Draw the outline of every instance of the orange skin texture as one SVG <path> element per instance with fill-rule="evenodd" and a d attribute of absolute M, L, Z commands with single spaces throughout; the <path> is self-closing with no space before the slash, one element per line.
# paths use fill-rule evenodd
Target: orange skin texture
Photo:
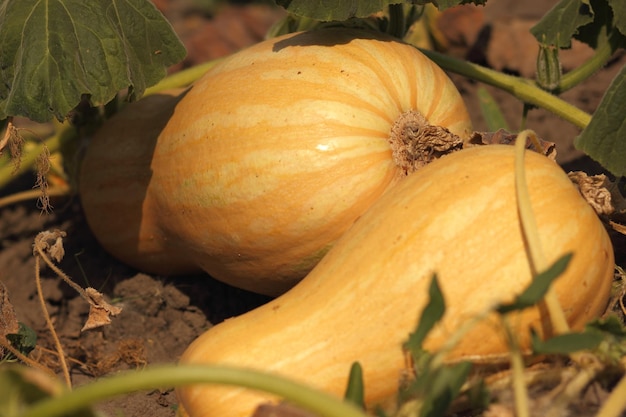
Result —
<path fill-rule="evenodd" d="M 152 177 L 151 161 L 158 137 L 181 97 L 182 90 L 178 89 L 146 97 L 137 102 L 129 104 L 121 111 L 117 113 L 100 128 L 90 142 L 82 162 L 79 178 L 79 196 L 90 228 L 103 247 L 120 260 L 148 273 L 177 274 L 198 271 L 198 267 L 190 263 L 184 253 L 177 253 L 167 246 L 167 240 L 155 219 L 152 199 L 149 187 Z"/>
<path fill-rule="evenodd" d="M 414 48 L 381 35 L 343 30 L 327 30 L 288 36 L 258 44 L 235 56 L 215 68 L 195 84 L 179 104 L 161 136 L 164 140 L 155 150 L 153 184 L 158 218 L 167 219 L 161 226 L 174 243 L 184 247 L 192 261 L 216 278 L 235 286 L 275 296 L 291 287 L 315 265 L 328 249 L 381 195 L 398 181 L 400 174 L 392 159 L 388 139 L 392 124 L 399 115 L 411 109 L 419 109 L 431 123 L 444 126 L 466 138 L 471 130 L 470 119 L 458 91 L 443 72 Z"/>
<path fill-rule="evenodd" d="M 284 295 L 256 309 L 211 328 L 188 347 L 180 363 L 229 365 L 277 373 L 339 397 L 343 396 L 351 363 L 359 361 L 364 371 L 365 401 L 369 408 L 395 398 L 401 376 L 408 371 L 402 346 L 414 329 L 427 302 L 430 281 L 435 272 L 446 302 L 446 314 L 425 340 L 425 349 L 436 352 L 464 323 L 499 302 L 510 301 L 530 283 L 531 272 L 517 208 L 514 179 L 514 146 L 491 145 L 466 149 L 441 158 L 413 174 L 382 196 L 343 236 L 306 278 Z M 613 246 L 601 222 L 558 165 L 540 154 L 526 151 L 525 164 L 531 202 L 543 251 L 550 264 L 570 251 L 574 254 L 566 271 L 555 281 L 554 288 L 570 326 L 578 330 L 605 310 L 614 272 Z M 190 417 L 242 417 L 251 415 L 259 403 L 276 399 L 271 396 L 240 389 L 204 385 L 180 388 L 177 392 L 182 406 Z M 504 356 L 509 350 L 499 318 L 492 314 L 469 331 L 446 357 L 449 362 L 467 359 L 478 362 Z M 535 307 L 511 314 L 508 319 L 523 351 L 528 349 L 530 326 L 541 335 L 549 334 L 547 315 Z"/>
<path fill-rule="evenodd" d="M 469 116 L 459 93 L 443 71 L 414 48 L 384 35 L 349 29 L 329 29 L 289 35 L 265 41 L 232 56 L 215 66 L 180 98 L 162 102 L 161 110 L 141 100 L 127 107 L 131 115 L 114 117 L 95 137 L 83 164 L 81 192 L 88 221 L 102 245 L 117 258 L 148 273 L 173 274 L 204 270 L 213 277 L 237 287 L 269 295 L 279 295 L 304 277 L 352 223 L 403 176 L 393 161 L 389 140 L 391 127 L 399 115 L 414 108 L 433 124 L 443 126 L 465 139 L 472 130 Z"/>

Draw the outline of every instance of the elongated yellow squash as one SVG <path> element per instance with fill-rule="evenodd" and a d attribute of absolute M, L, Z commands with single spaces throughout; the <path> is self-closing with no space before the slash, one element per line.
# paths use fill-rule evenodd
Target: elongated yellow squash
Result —
<path fill-rule="evenodd" d="M 413 330 L 428 299 L 428 287 L 433 274 L 437 274 L 447 307 L 443 320 L 426 339 L 425 348 L 436 351 L 464 323 L 498 302 L 510 301 L 528 285 L 531 279 L 528 254 L 517 208 L 514 181 L 514 148 L 506 145 L 492 145 L 468 149 L 443 157 L 410 176 L 379 199 L 338 242 L 305 279 L 284 295 L 257 309 L 213 327 L 191 344 L 180 361 L 187 364 L 225 364 L 263 370 L 286 376 L 339 396 L 344 392 L 350 365 L 356 360 L 363 366 L 366 402 L 370 407 L 394 397 L 406 365 L 401 347 Z M 602 224 L 559 166 L 544 156 L 527 150 L 525 165 L 531 201 L 543 250 L 550 264 L 569 251 L 575 253 L 565 273 L 556 280 L 555 289 L 570 325 L 577 330 L 606 309 L 614 268 L 614 256 L 611 242 Z M 269 396 L 241 389 L 209 386 L 195 386 L 178 389 L 181 405 L 191 417 L 248 417 L 259 403 L 273 399 Z M 507 347 L 500 320 L 492 314 L 466 334 L 446 359 L 452 361 L 461 359 L 480 360 L 507 353 Z M 511 314 L 510 322 L 523 350 L 528 348 L 530 326 L 545 336 L 548 319 L 537 307 Z"/>
<path fill-rule="evenodd" d="M 384 34 L 352 29 L 333 28 L 288 35 L 263 42 L 225 59 L 197 81 L 179 102 L 163 106 L 170 109 L 152 114 L 139 102 L 128 107 L 135 113 L 146 112 L 141 118 L 113 118 L 103 132 L 97 134 L 83 164 L 80 189 L 87 219 L 104 247 L 126 262 L 148 272 L 169 274 L 177 271 L 204 270 L 217 279 L 242 288 L 274 296 L 286 290 L 307 274 L 332 245 L 371 204 L 408 172 L 417 156 L 411 152 L 437 153 L 441 144 L 423 143 L 413 146 L 420 134 L 418 122 L 438 127 L 440 134 L 445 128 L 463 140 L 471 133 L 471 122 L 461 96 L 444 72 L 416 49 Z M 125 227 L 119 227 L 130 211 L 136 214 Z"/>

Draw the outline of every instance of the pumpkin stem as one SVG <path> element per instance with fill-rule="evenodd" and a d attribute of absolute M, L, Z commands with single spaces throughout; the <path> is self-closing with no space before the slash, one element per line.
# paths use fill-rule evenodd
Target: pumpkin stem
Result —
<path fill-rule="evenodd" d="M 545 271 L 549 265 L 544 254 L 539 235 L 538 228 L 534 215 L 527 184 L 526 179 L 524 160 L 525 152 L 525 145 L 528 138 L 536 142 L 536 135 L 534 131 L 530 130 L 524 130 L 518 134 L 515 145 L 515 181 L 518 210 L 524 236 L 528 243 L 529 255 L 533 277 L 540 272 Z M 569 325 L 565 317 L 565 314 L 556 295 L 555 291 L 552 286 L 548 290 L 544 298 L 548 312 L 552 329 L 555 334 L 563 334 L 569 332 Z"/>
<path fill-rule="evenodd" d="M 440 157 L 461 149 L 464 141 L 444 127 L 431 125 L 421 113 L 415 110 L 411 110 L 400 115 L 394 123 L 391 129 L 389 140 L 391 147 L 393 160 L 407 175 L 412 173 Z"/>

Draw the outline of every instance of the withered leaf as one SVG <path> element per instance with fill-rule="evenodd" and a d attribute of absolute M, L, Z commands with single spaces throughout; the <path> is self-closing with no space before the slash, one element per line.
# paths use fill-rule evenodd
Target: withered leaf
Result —
<path fill-rule="evenodd" d="M 65 254 L 63 244 L 63 239 L 66 235 L 65 232 L 58 230 L 53 230 L 51 231 L 43 231 L 38 234 L 35 240 L 35 249 L 39 249 L 47 254 L 58 263 L 62 260 Z"/>
<path fill-rule="evenodd" d="M 516 139 L 518 134 L 502 129 L 500 129 L 495 132 L 474 132 L 466 144 L 470 147 L 473 146 L 477 146 L 497 144 L 514 145 Z M 541 153 L 550 159 L 555 160 L 557 155 L 555 143 L 539 138 L 537 138 L 541 148 L 539 150 L 528 137 L 526 143 L 526 148 Z"/>
<path fill-rule="evenodd" d="M 602 174 L 591 176 L 584 172 L 580 171 L 568 172 L 568 176 L 572 182 L 578 189 L 580 193 L 590 206 L 595 210 L 598 215 L 611 215 L 614 211 L 611 193 L 607 187 L 607 177 Z"/>
<path fill-rule="evenodd" d="M 93 288 L 89 287 L 84 290 L 90 304 L 90 309 L 87 321 L 81 330 L 84 331 L 100 327 L 111 323 L 111 316 L 115 316 L 121 313 L 122 309 L 109 304 L 104 298 L 102 294 Z"/>

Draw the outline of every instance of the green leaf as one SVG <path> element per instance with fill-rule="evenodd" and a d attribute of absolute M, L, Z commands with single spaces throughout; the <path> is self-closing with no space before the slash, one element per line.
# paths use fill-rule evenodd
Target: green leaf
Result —
<path fill-rule="evenodd" d="M 626 2 L 623 0 L 607 0 L 612 10 L 614 18 L 614 26 L 622 33 L 620 34 L 626 35 Z"/>
<path fill-rule="evenodd" d="M 533 330 L 532 335 L 532 348 L 534 353 L 539 354 L 568 354 L 574 352 L 585 350 L 594 349 L 603 341 L 604 337 L 601 333 L 594 331 L 588 331 L 577 333 L 568 333 L 555 336 L 545 341 L 541 340 Z"/>
<path fill-rule="evenodd" d="M 285 8 L 287 11 L 296 15 L 310 18 L 322 21 L 344 21 L 354 17 L 361 18 L 367 17 L 374 13 L 381 11 L 390 4 L 395 4 L 404 3 L 404 0 L 322 0 L 315 1 L 305 0 L 276 0 L 277 4 Z"/>
<path fill-rule="evenodd" d="M 410 351 L 417 351 L 421 350 L 422 344 L 427 335 L 437 322 L 442 318 L 445 311 L 445 301 L 437 280 L 436 273 L 432 278 L 429 289 L 429 301 L 422 312 L 419 322 L 415 331 L 411 333 L 405 347 Z"/>
<path fill-rule="evenodd" d="M 88 95 L 95 106 L 109 102 L 120 90 L 131 87 L 138 97 L 147 87 L 153 85 L 166 75 L 166 67 L 179 61 L 185 56 L 185 49 L 167 21 L 149 0 L 6 0 L 0 6 L 0 115 L 0 120 L 9 116 L 24 116 L 39 122 L 49 121 L 53 116 L 61 120 L 79 103 L 83 95 Z"/>
<path fill-rule="evenodd" d="M 543 17 L 536 25 L 531 28 L 531 32 L 540 43 L 547 46 L 555 46 L 558 48 L 567 48 L 571 47 L 571 39 L 581 26 L 593 22 L 593 10 L 589 0 L 561 0 L 547 13 Z"/>
<path fill-rule="evenodd" d="M 503 114 L 498 104 L 491 94 L 489 93 L 487 89 L 481 86 L 477 89 L 477 94 L 481 111 L 487 125 L 487 131 L 494 132 L 500 129 L 510 130 Z"/>
<path fill-rule="evenodd" d="M 487 0 L 433 0 L 432 3 L 436 5 L 439 10 L 443 10 L 460 5 L 466 4 L 485 5 L 487 2 Z"/>
<path fill-rule="evenodd" d="M 391 4 L 411 4 L 424 5 L 432 2 L 439 10 L 442 10 L 462 4 L 471 4 L 484 5 L 487 0 L 319 0 L 315 1 L 305 0 L 276 0 L 276 4 L 281 6 L 294 15 L 313 19 L 326 22 L 331 21 L 345 21 L 352 18 L 365 18 L 382 11 Z"/>
<path fill-rule="evenodd" d="M 626 354 L 626 329 L 620 319 L 615 315 L 610 315 L 604 318 L 601 318 L 586 324 L 584 332 L 598 333 L 603 338 L 602 342 L 595 351 L 596 355 L 606 363 L 619 364 Z"/>
<path fill-rule="evenodd" d="M 620 72 L 613 80 L 587 127 L 573 140 L 576 148 L 583 151 L 616 176 L 626 176 L 626 170 L 626 131 L 626 84 L 626 67 L 623 67 Z"/>
<path fill-rule="evenodd" d="M 420 413 L 420 417 L 439 417 L 445 415 L 453 401 L 456 399 L 473 366 L 470 362 L 461 362 L 456 364 L 444 366 L 436 369 L 434 373 L 429 375 L 425 383 L 427 389 L 423 398 L 423 404 Z"/>
<path fill-rule="evenodd" d="M 609 36 L 614 29 L 613 20 L 613 13 L 606 0 L 591 0 L 591 5 L 593 9 L 594 18 L 593 22 L 579 28 L 578 32 L 573 37 L 586 44 L 595 49 L 609 41 Z M 618 43 L 624 40 L 622 36 L 613 38 L 613 41 Z M 618 45 L 615 45 L 613 49 L 617 49 Z"/>
<path fill-rule="evenodd" d="M 546 270 L 536 275 L 530 285 L 520 294 L 516 298 L 512 303 L 500 305 L 495 310 L 501 314 L 505 314 L 512 311 L 525 309 L 534 305 L 540 301 L 544 297 L 553 281 L 561 275 L 565 270 L 571 259 L 572 254 L 568 253 L 560 258 Z"/>
<path fill-rule="evenodd" d="M 402 406 L 396 415 L 403 416 L 438 417 L 446 414 L 452 403 L 458 396 L 473 367 L 472 362 L 464 361 L 454 364 L 448 364 L 441 360 L 437 360 L 435 355 L 423 351 L 419 354 L 423 356 L 423 366 L 414 369 L 415 373 L 415 379 L 409 383 L 401 387 L 398 398 Z M 481 392 L 473 392 L 473 400 L 480 401 Z"/>
<path fill-rule="evenodd" d="M 626 341 L 626 329 L 617 316 L 613 315 L 608 315 L 607 317 L 595 320 L 591 322 L 586 324 L 585 329 L 588 330 L 592 330 L 602 332 L 608 335 L 610 335 L 622 340 Z"/>
<path fill-rule="evenodd" d="M 359 362 L 354 362 L 351 367 L 347 386 L 346 391 L 344 395 L 344 399 L 354 404 L 363 409 L 365 409 L 364 392 L 364 387 L 362 367 Z"/>
<path fill-rule="evenodd" d="M 37 339 L 37 335 L 35 331 L 31 328 L 20 322 L 19 323 L 19 329 L 17 334 L 7 334 L 6 337 L 11 343 L 11 345 L 21 353 L 27 355 L 36 347 Z"/>

